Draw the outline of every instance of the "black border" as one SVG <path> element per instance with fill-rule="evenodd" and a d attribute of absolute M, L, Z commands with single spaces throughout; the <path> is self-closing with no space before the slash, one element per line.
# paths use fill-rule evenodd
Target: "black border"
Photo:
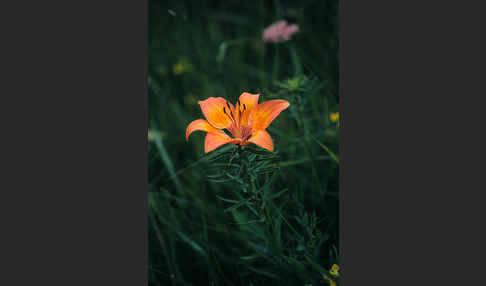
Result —
<path fill-rule="evenodd" d="M 147 285 L 147 53 L 147 0 L 139 1 L 89 1 L 73 2 L 51 1 L 24 3 L 6 2 L 2 4 L 2 57 L 3 80 L 1 85 L 2 103 L 4 131 L 2 150 L 3 175 L 1 181 L 2 229 L 1 248 L 3 269 L 0 278 L 0 285 Z"/>
<path fill-rule="evenodd" d="M 484 168 L 478 165 L 484 156 L 484 141 L 477 138 L 478 130 L 484 130 L 483 120 L 478 120 L 484 105 L 477 102 L 484 97 L 485 89 L 482 80 L 485 48 L 484 36 L 485 18 L 480 14 L 484 9 L 480 2 L 390 1 L 342 1 L 340 13 L 340 109 L 341 116 L 340 147 L 341 273 L 341 285 L 480 285 L 484 279 L 483 262 L 473 260 L 484 252 L 484 235 L 479 233 L 482 229 L 484 213 L 483 199 L 479 198 L 485 184 L 480 174 Z"/>

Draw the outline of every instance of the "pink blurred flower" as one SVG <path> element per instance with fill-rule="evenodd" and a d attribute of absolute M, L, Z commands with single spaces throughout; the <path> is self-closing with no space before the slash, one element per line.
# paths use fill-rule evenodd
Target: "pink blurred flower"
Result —
<path fill-rule="evenodd" d="M 272 42 L 277 43 L 287 41 L 291 38 L 293 34 L 297 33 L 299 30 L 298 25 L 294 24 L 290 25 L 285 20 L 281 20 L 277 22 L 264 29 L 263 34 L 263 40 L 266 42 Z"/>

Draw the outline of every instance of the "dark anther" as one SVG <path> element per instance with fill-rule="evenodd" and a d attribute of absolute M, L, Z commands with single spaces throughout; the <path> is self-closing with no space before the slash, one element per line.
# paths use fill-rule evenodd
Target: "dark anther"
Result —
<path fill-rule="evenodd" d="M 244 111 L 246 111 L 246 105 L 244 104 L 243 103 Z"/>
<path fill-rule="evenodd" d="M 241 107 L 241 104 L 239 100 L 239 98 L 237 101 L 239 106 L 240 105 Z"/>
<path fill-rule="evenodd" d="M 225 114 L 229 116 L 233 119 L 234 119 L 234 117 L 229 104 L 226 100 L 226 104 L 229 110 L 229 115 L 227 112 L 226 114 L 225 107 L 223 107 L 223 110 Z"/>

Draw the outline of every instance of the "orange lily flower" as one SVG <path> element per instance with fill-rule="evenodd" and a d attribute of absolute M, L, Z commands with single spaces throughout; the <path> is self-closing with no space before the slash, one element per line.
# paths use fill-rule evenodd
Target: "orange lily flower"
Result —
<path fill-rule="evenodd" d="M 266 130 L 270 123 L 284 110 L 290 105 L 288 101 L 279 99 L 266 101 L 258 104 L 259 94 L 252 94 L 245 92 L 240 95 L 235 107 L 223 98 L 219 97 L 211 97 L 202 101 L 198 101 L 202 111 L 207 120 L 199 119 L 192 121 L 188 126 L 186 130 L 186 141 L 192 132 L 197 131 L 203 131 L 207 132 L 205 140 L 205 154 L 225 144 L 237 144 L 243 146 L 253 143 L 272 152 L 274 148 L 272 139 Z M 227 129 L 233 137 L 228 136 L 222 129 Z"/>

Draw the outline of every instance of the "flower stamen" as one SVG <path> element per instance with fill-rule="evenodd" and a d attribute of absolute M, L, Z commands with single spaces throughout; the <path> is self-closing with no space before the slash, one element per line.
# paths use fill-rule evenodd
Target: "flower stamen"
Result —
<path fill-rule="evenodd" d="M 231 109 L 229 109 L 229 115 L 226 111 L 226 107 L 223 107 L 223 111 L 225 115 L 227 115 L 234 124 L 236 124 L 236 122 L 233 115 L 231 111 Z"/>
<path fill-rule="evenodd" d="M 228 102 L 226 100 L 226 104 L 230 113 L 232 118 L 234 119 L 234 117 L 232 113 L 231 108 Z"/>

